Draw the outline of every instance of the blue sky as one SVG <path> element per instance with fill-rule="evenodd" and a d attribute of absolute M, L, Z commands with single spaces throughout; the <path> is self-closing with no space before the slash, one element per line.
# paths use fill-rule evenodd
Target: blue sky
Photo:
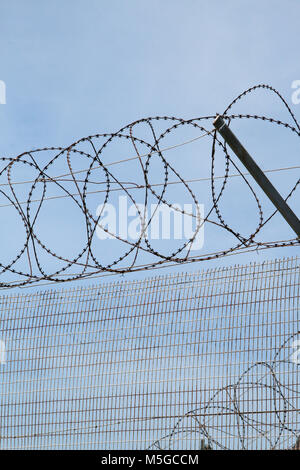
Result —
<path fill-rule="evenodd" d="M 283 94 L 296 117 L 300 118 L 300 106 L 292 103 L 292 82 L 300 79 L 299 60 L 299 30 L 300 4 L 298 0 L 210 0 L 150 0 L 87 0 L 53 0 L 49 2 L 12 0 L 0 3 L 0 42 L 1 48 L 0 79 L 6 83 L 6 105 L 0 104 L 0 156 L 13 157 L 27 150 L 47 146 L 67 146 L 84 136 L 105 132 L 114 132 L 126 124 L 147 116 L 175 116 L 187 119 L 222 112 L 233 98 L 247 88 L 258 83 L 269 83 Z M 232 127 L 263 169 L 268 169 L 299 165 L 299 140 L 286 130 L 262 123 L 247 121 L 232 122 Z M 61 254 L 78 251 L 83 238 L 84 222 L 67 200 L 61 199 L 40 214 L 38 234 Z M 244 235 L 249 233 L 258 220 L 254 202 L 238 179 L 232 179 L 220 205 L 225 219 Z M 170 162 L 187 178 L 208 177 L 210 168 L 210 140 L 202 140 L 165 154 Z M 242 255 L 155 271 L 128 274 L 125 278 L 131 280 L 151 275 L 197 270 L 299 254 L 299 248 L 287 248 Z M 0 195 L 0 209 L 2 216 L 0 263 L 8 262 L 18 250 L 24 234 L 13 209 L 1 207 L 6 200 Z M 287 112 L 271 94 L 259 92 L 235 106 L 233 112 L 262 114 L 291 122 Z M 277 240 L 291 238 L 293 234 L 280 216 L 276 216 L 262 234 L 262 240 Z M 270 174 L 271 179 L 285 196 L 299 176 L 299 170 Z M 209 226 L 205 231 L 205 250 L 229 246 L 227 236 Z M 105 163 L 134 155 L 133 149 L 122 142 L 104 155 Z M 200 135 L 198 131 L 187 130 L 164 139 L 166 147 Z M 199 202 L 209 206 L 209 185 L 194 184 L 192 188 L 199 197 Z M 119 172 L 125 180 L 137 178 L 137 166 L 129 165 Z M 99 242 L 98 249 L 107 262 L 115 254 L 114 250 Z M 12 175 L 17 180 L 24 180 L 33 176 L 25 167 Z M 169 195 L 176 202 L 185 201 L 185 195 L 175 188 Z M 259 192 L 266 216 L 271 213 L 271 205 Z M 160 166 L 152 166 L 154 183 L 161 179 Z M 299 191 L 291 201 L 291 206 L 299 214 Z M 222 175 L 224 169 L 222 155 L 218 153 L 217 172 Z M 45 257 L 42 262 L 46 270 L 52 268 L 52 261 Z M 20 187 L 18 194 L 25 197 L 28 188 Z M 80 285 L 102 282 L 98 279 L 75 284 Z M 65 172 L 65 167 L 58 165 L 52 171 Z M 38 292 L 46 288 L 42 285 L 29 288 Z M 6 295 L 21 291 L 16 288 L 11 291 L 1 291 Z M 16 307 L 8 301 L 14 317 Z M 184 362 L 182 366 L 183 378 L 187 378 Z M 246 321 L 237 316 L 238 325 Z M 124 376 L 132 371 L 120 369 Z M 107 280 L 122 280 L 121 275 Z M 37 304 L 43 313 L 45 304 Z M 40 154 L 40 162 L 48 156 Z"/>
<path fill-rule="evenodd" d="M 280 1 L 236 0 L 204 2 L 199 0 L 129 1 L 59 1 L 46 2 L 13 0 L 0 5 L 0 22 L 1 56 L 0 79 L 5 81 L 7 89 L 6 105 L 0 105 L 1 155 L 14 156 L 26 150 L 46 146 L 65 146 L 82 137 L 100 132 L 113 132 L 128 123 L 147 116 L 165 115 L 188 118 L 221 112 L 233 98 L 245 89 L 257 83 L 269 83 L 283 93 L 296 116 L 299 116 L 300 106 L 291 103 L 292 82 L 300 78 L 297 48 L 300 5 L 297 0 Z M 299 142 L 291 136 L 284 137 L 280 129 L 277 135 L 247 122 L 233 124 L 240 136 L 264 169 L 298 164 Z M 267 94 L 259 93 L 234 110 L 274 116 L 287 121 L 288 115 L 276 100 Z M 232 216 L 232 211 L 238 199 L 239 187 L 233 185 L 224 202 L 224 210 L 235 225 L 246 231 L 251 223 L 251 204 Z M 209 155 L 203 153 L 201 166 L 195 166 L 195 158 L 188 162 L 189 149 L 185 148 L 178 156 L 178 166 L 185 159 L 184 175 L 188 177 L 207 176 L 209 172 Z M 274 175 L 273 180 L 285 195 L 298 176 L 296 171 Z M 197 265 L 202 268 L 238 262 L 244 263 L 258 258 L 256 253 Z M 278 216 L 267 234 L 267 239 L 280 239 L 281 233 L 275 232 L 283 228 L 283 237 L 288 238 L 293 235 Z M 15 219 L 5 214 L 7 233 L 2 240 L 3 245 L 11 244 L 11 232 L 15 226 Z M 297 248 L 261 253 L 259 258 L 298 254 Z M 62 238 L 62 251 L 70 245 L 70 236 Z M 61 219 L 69 207 L 60 205 Z M 40 229 L 52 234 L 45 225 Z M 201 147 L 194 147 L 195 156 Z M 296 211 L 295 197 L 291 204 Z M 70 226 L 78 227 L 73 219 Z M 265 200 L 267 214 L 270 207 Z"/>

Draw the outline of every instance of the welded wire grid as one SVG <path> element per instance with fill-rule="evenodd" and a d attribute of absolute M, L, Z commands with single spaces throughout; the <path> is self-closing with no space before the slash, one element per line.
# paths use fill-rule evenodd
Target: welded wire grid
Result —
<path fill-rule="evenodd" d="M 99 449 L 285 449 L 299 446 L 300 425 L 299 408 L 299 257 L 211 270 L 202 272 L 159 276 L 137 281 L 123 281 L 58 291 L 48 290 L 41 293 L 1 296 L 1 418 L 0 441 L 2 449 L 66 449 L 70 448 Z"/>

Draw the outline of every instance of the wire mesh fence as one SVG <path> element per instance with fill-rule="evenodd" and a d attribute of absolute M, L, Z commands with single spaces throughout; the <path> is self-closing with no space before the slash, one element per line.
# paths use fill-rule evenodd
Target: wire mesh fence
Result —
<path fill-rule="evenodd" d="M 300 426 L 299 407 L 300 330 L 299 323 L 299 258 L 289 258 L 241 266 L 213 269 L 202 272 L 159 276 L 137 281 L 125 281 L 59 291 L 55 290 L 1 297 L 1 335 L 0 340 L 1 406 L 0 443 L 2 449 L 73 449 L 286 449 L 299 447 Z"/>

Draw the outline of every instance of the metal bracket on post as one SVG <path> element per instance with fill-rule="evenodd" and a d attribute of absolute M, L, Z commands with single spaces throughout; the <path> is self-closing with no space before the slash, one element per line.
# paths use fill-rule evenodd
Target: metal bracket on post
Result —
<path fill-rule="evenodd" d="M 296 234 L 299 239 L 300 237 L 300 221 L 296 215 L 291 209 L 279 193 L 243 146 L 227 125 L 221 116 L 217 116 L 213 123 L 215 127 L 226 142 L 246 168 L 280 213 Z"/>

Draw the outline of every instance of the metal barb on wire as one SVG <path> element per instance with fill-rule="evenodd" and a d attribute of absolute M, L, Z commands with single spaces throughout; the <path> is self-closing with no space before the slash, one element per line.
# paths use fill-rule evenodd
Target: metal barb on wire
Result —
<path fill-rule="evenodd" d="M 229 146 L 246 168 L 251 175 L 255 180 L 287 222 L 296 234 L 299 239 L 300 237 L 300 221 L 298 218 L 285 201 L 260 168 L 253 159 L 245 148 L 226 124 L 223 118 L 219 114 L 214 121 L 213 124 Z"/>
<path fill-rule="evenodd" d="M 224 144 L 217 138 L 217 130 L 211 125 L 216 115 L 190 119 L 162 116 L 144 118 L 126 125 L 116 132 L 99 134 L 82 138 L 67 147 L 47 147 L 26 152 L 14 157 L 1 157 L 0 177 L 5 178 L 0 184 L 0 193 L 5 202 L 0 207 L 11 207 L 25 231 L 25 238 L 15 250 L 12 260 L 6 262 L 0 252 L 0 288 L 21 287 L 42 281 L 51 282 L 66 282 L 106 274 L 122 274 L 135 271 L 156 269 L 174 264 L 204 261 L 232 255 L 251 249 L 262 249 L 272 247 L 299 246 L 299 240 L 281 240 L 257 241 L 257 235 L 277 211 L 265 219 L 262 205 L 253 187 L 231 159 Z M 260 84 L 246 90 L 231 102 L 222 115 L 223 119 L 253 119 L 265 121 L 285 128 L 300 138 L 300 127 L 293 113 L 280 93 L 271 86 Z M 42 240 L 39 230 L 42 209 L 46 201 L 60 201 L 60 197 L 66 197 L 81 214 L 86 237 L 74 257 L 60 252 L 60 247 L 53 248 Z M 191 184 L 208 178 L 186 178 L 171 163 L 165 152 L 193 143 L 205 137 L 211 139 L 210 161 L 211 165 L 210 185 L 211 189 L 211 203 L 203 217 L 198 217 L 199 204 Z M 174 248 L 171 253 L 166 251 L 164 246 L 154 246 L 147 234 L 153 220 L 152 215 L 147 223 L 136 199 L 137 192 L 141 194 L 146 208 L 151 196 L 155 203 L 156 213 L 162 206 L 193 218 L 192 222 L 196 225 L 193 235 Z M 231 176 L 230 165 L 238 172 L 234 176 L 239 176 L 254 198 L 258 213 L 258 223 L 251 233 L 242 234 L 234 228 L 234 224 L 225 220 L 220 203 Z M 137 240 L 129 240 L 119 234 L 111 233 L 101 223 L 101 218 L 111 195 L 117 190 L 128 197 L 135 207 L 144 231 Z M 288 111 L 292 124 L 269 117 L 245 114 L 228 114 L 233 105 L 245 96 L 259 89 L 274 93 Z M 232 236 L 231 246 L 194 254 L 191 250 L 200 229 L 206 222 Z M 98 229 L 113 237 L 123 250 L 122 255 L 112 255 L 119 250 L 111 250 L 111 259 L 105 263 L 101 256 L 104 251 L 100 249 L 100 256 L 95 251 L 95 240 Z M 129 143 L 135 154 L 127 158 L 105 163 L 106 151 L 116 141 Z M 193 210 L 189 213 L 178 208 L 166 190 L 175 184 L 180 185 L 192 203 Z M 174 145 L 162 145 L 163 139 L 183 127 L 197 131 L 196 137 Z M 132 176 L 134 184 L 119 177 L 114 169 L 129 162 L 138 164 Z M 13 170 L 25 167 L 33 173 L 22 185 L 12 177 Z M 224 176 L 215 175 L 216 148 L 223 152 L 225 163 Z M 93 215 L 94 209 L 89 203 L 88 196 L 97 193 L 102 195 L 100 215 Z M 153 160 L 161 165 L 162 171 L 156 173 L 155 183 L 151 180 Z M 68 172 L 61 174 L 50 174 L 57 163 L 60 169 L 65 164 Z M 300 183 L 300 178 L 291 189 L 284 203 L 286 214 L 287 200 L 294 194 Z M 143 125 L 146 134 L 151 136 L 146 140 L 138 136 Z M 60 194 L 48 195 L 49 186 L 58 190 Z M 58 263 L 58 267 L 53 268 L 53 263 L 42 264 L 45 258 Z M 292 225 L 299 237 L 298 222 L 294 218 Z M 141 254 L 152 255 L 150 260 L 139 259 Z M 228 127 L 224 122 L 218 127 L 221 133 Z M 95 182 L 95 170 L 103 176 Z M 165 128 L 157 130 L 157 123 L 165 124 Z M 217 190 L 216 180 L 221 178 L 220 189 Z M 21 187 L 23 191 L 22 199 L 16 189 Z M 101 190 L 95 191 L 95 184 L 101 184 Z M 12 237 L 11 244 L 17 243 L 17 237 Z M 14 231 L 20 232 L 19 226 L 15 226 Z M 71 184 L 75 184 L 75 191 L 71 189 Z M 78 161 L 83 169 L 78 170 Z M 34 196 L 39 189 L 39 197 Z"/>

